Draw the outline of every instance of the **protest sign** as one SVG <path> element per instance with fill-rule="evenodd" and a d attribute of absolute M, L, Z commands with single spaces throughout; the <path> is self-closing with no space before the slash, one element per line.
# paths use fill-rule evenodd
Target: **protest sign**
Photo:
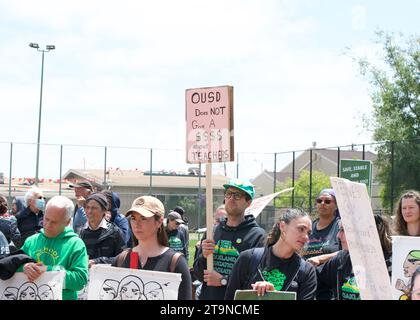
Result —
<path fill-rule="evenodd" d="M 212 175 L 212 163 L 234 161 L 233 108 L 233 86 L 219 86 L 217 87 L 211 87 L 187 89 L 185 94 L 186 108 L 186 159 L 187 163 L 206 163 L 206 215 L 207 239 L 212 241 L 213 235 L 213 198 Z M 213 254 L 207 255 L 207 271 L 213 271 Z"/>
<path fill-rule="evenodd" d="M 187 163 L 206 163 L 234 161 L 233 120 L 233 86 L 220 86 L 218 87 L 186 89 L 186 114 L 187 144 L 186 148 L 187 154 Z"/>
<path fill-rule="evenodd" d="M 162 272 L 136 269 L 121 268 L 104 265 L 95 265 L 90 269 L 88 293 L 88 300 L 176 300 L 178 296 L 178 290 L 181 280 L 181 274 L 177 273 Z"/>
<path fill-rule="evenodd" d="M 259 215 L 267 205 L 270 202 L 276 197 L 280 194 L 283 193 L 293 190 L 295 188 L 288 188 L 266 196 L 264 196 L 253 200 L 251 204 L 245 211 L 245 215 L 252 214 L 256 219 Z"/>
<path fill-rule="evenodd" d="M 354 273 L 357 285 L 360 291 L 360 296 L 362 300 L 392 300 L 392 295 L 390 281 L 379 238 L 367 190 L 366 185 L 361 183 L 353 182 L 341 178 L 329 177 L 336 195 L 337 203 L 340 212 L 341 218 L 347 241 Z"/>
<path fill-rule="evenodd" d="M 0 300 L 62 300 L 63 283 L 66 275 L 66 271 L 49 271 L 44 273 L 33 282 L 29 281 L 27 275 L 22 272 L 16 272 L 13 277 L 7 280 L 0 280 Z"/>
<path fill-rule="evenodd" d="M 409 291 L 411 277 L 418 266 L 420 266 L 420 237 L 400 236 L 393 236 L 392 258 L 392 293 L 395 300 L 407 300 Z"/>
<path fill-rule="evenodd" d="M 234 300 L 296 300 L 296 292 L 276 291 L 266 291 L 264 295 L 260 296 L 257 295 L 257 291 L 255 290 L 237 290 L 235 293 Z"/>

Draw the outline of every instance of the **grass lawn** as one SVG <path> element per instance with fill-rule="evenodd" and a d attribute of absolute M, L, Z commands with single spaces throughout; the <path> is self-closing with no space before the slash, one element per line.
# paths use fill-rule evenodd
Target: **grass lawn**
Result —
<path fill-rule="evenodd" d="M 195 251 L 195 245 L 198 241 L 198 233 L 189 233 L 189 259 L 188 264 L 190 268 L 193 266 L 194 257 Z M 201 237 L 200 238 L 201 240 Z"/>

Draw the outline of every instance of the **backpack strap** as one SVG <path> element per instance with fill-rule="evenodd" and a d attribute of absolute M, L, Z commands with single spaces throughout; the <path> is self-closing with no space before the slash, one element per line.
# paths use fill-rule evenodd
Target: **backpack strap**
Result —
<path fill-rule="evenodd" d="M 302 258 L 299 255 L 299 266 L 295 274 L 288 284 L 287 287 L 284 288 L 284 291 L 288 291 L 289 288 L 293 281 L 297 282 L 299 284 L 304 280 L 306 265 L 306 261 Z"/>
<path fill-rule="evenodd" d="M 173 272 L 172 273 L 175 271 L 176 265 L 178 261 L 179 257 L 183 255 L 181 252 L 177 252 L 172 256 L 169 268 L 169 272 Z"/>
<path fill-rule="evenodd" d="M 253 247 L 251 252 L 251 256 L 249 260 L 248 271 L 248 277 L 246 282 L 245 283 L 246 285 L 250 285 L 253 277 L 257 275 L 258 273 L 258 269 L 262 259 L 265 249 L 265 247 Z"/>

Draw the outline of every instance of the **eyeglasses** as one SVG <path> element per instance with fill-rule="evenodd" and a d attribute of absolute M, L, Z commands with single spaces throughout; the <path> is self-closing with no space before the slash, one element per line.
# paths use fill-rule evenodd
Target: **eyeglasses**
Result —
<path fill-rule="evenodd" d="M 226 191 L 224 196 L 225 196 L 226 199 L 229 199 L 233 197 L 234 200 L 239 200 L 246 195 L 244 193 L 236 192 Z"/>
<path fill-rule="evenodd" d="M 333 201 L 330 199 L 322 199 L 318 198 L 317 200 L 316 198 L 316 202 L 319 204 L 321 204 L 323 202 L 328 205 Z"/>

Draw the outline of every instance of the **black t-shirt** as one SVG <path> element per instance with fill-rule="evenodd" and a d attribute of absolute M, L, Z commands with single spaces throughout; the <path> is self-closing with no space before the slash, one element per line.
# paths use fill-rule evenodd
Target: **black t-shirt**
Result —
<path fill-rule="evenodd" d="M 317 283 L 316 272 L 314 266 L 303 260 L 299 255 L 295 253 L 288 259 L 283 259 L 274 255 L 271 246 L 266 248 L 260 262 L 257 270 L 257 274 L 252 274 L 256 268 L 249 264 L 254 263 L 253 257 L 254 253 L 252 248 L 241 253 L 233 268 L 226 291 L 225 300 L 233 300 L 236 290 L 252 289 L 252 284 L 258 281 L 266 281 L 272 283 L 277 291 L 281 291 L 296 292 L 296 296 L 297 300 L 309 300 L 314 299 Z"/>
<path fill-rule="evenodd" d="M 270 246 L 269 250 L 269 254 L 266 255 L 260 265 L 261 267 L 261 274 L 264 280 L 268 282 L 272 283 L 277 291 L 284 291 L 285 287 L 284 285 L 288 282 L 289 278 L 294 276 L 296 272 L 296 266 L 293 262 L 293 256 L 287 259 L 283 259 L 276 256 L 272 253 L 272 249 Z"/>
<path fill-rule="evenodd" d="M 337 237 L 339 227 L 338 225 L 339 219 L 335 218 L 327 227 L 320 230 L 316 229 L 319 222 L 319 218 L 312 222 L 312 232 L 309 238 L 309 240 L 305 245 L 303 249 L 302 256 L 305 260 L 311 257 L 329 253 L 335 252 L 339 250 L 339 241 Z"/>

